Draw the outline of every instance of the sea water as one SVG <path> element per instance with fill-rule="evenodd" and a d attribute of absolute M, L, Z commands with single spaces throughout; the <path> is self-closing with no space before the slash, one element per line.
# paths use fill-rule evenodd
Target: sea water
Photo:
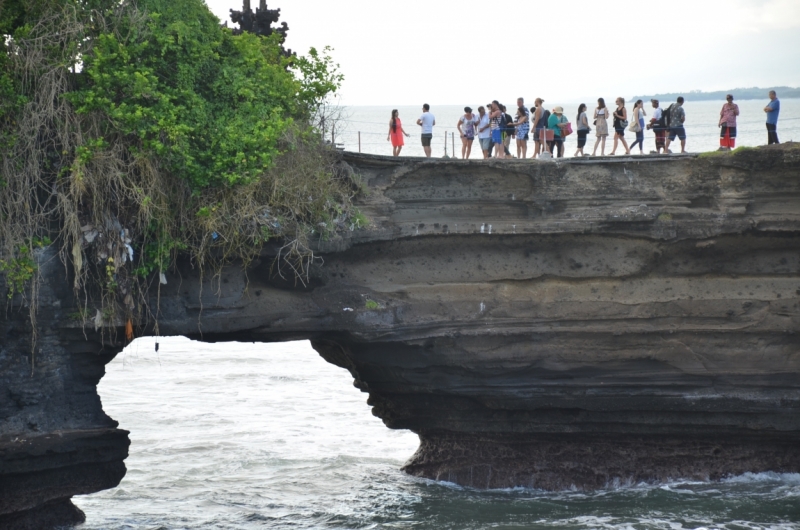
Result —
<path fill-rule="evenodd" d="M 110 364 L 98 387 L 105 411 L 132 433 L 127 475 L 115 489 L 73 499 L 88 515 L 84 529 L 406 529 L 410 530 L 473 529 L 726 529 L 800 529 L 800 474 L 751 473 L 716 483 L 678 480 L 664 485 L 631 484 L 589 493 L 575 491 L 554 493 L 527 489 L 481 491 L 410 477 L 398 470 L 417 448 L 417 437 L 410 432 L 389 430 L 370 412 L 365 395 L 353 387 L 350 373 L 327 363 L 305 342 L 274 344 L 219 343 L 205 344 L 178 337 L 157 339 L 161 347 L 155 352 L 156 338 L 137 339 Z"/>
<path fill-rule="evenodd" d="M 359 152 L 359 131 L 361 135 L 361 153 L 392 155 L 392 147 L 387 138 L 392 109 L 397 108 L 404 129 L 412 136 L 406 139 L 400 156 L 424 156 L 420 139 L 420 127 L 415 123 L 423 111 L 420 106 L 358 106 L 341 108 L 341 117 L 333 127 L 327 126 L 326 140 L 332 140 L 348 151 Z M 686 115 L 687 151 L 695 153 L 718 150 L 719 146 L 719 117 L 724 101 L 690 101 L 684 104 Z M 456 126 L 464 111 L 464 105 L 432 106 L 431 111 L 436 119 L 431 147 L 433 157 L 452 156 L 454 147 L 457 157 L 461 158 L 461 141 Z M 765 96 L 764 100 L 737 100 L 741 112 L 737 122 L 737 146 L 756 147 L 767 143 L 764 108 L 769 101 Z M 781 142 L 800 141 L 800 99 L 782 99 L 777 134 Z M 565 115 L 575 129 L 577 109 L 581 102 L 565 103 L 547 101 L 544 108 L 550 110 L 556 106 L 563 106 Z M 577 134 L 566 137 L 565 156 L 571 157 L 577 148 Z M 655 148 L 653 131 L 645 131 L 645 155 Z M 594 128 L 589 134 L 584 152 L 591 155 L 596 138 Z M 472 159 L 483 158 L 477 139 L 472 146 Z M 596 101 L 587 100 L 588 114 L 591 123 Z M 516 98 L 505 103 L 513 116 L 516 112 Z M 613 145 L 613 128 L 612 135 L 606 139 L 606 155 L 611 152 Z M 629 145 L 635 140 L 635 134 L 626 129 L 625 138 Z M 647 101 L 645 107 L 646 116 L 645 121 L 649 122 L 653 109 Z M 669 148 L 674 152 L 681 152 L 678 140 Z M 476 115 L 480 102 L 468 102 Z M 533 154 L 533 141 L 528 141 L 528 158 Z M 518 155 L 513 139 L 510 148 L 513 155 Z M 632 103 L 626 102 L 627 113 L 632 114 Z M 620 144 L 615 154 L 624 154 L 625 150 Z M 612 98 L 606 98 L 607 105 L 614 106 Z M 665 108 L 672 102 L 662 102 L 661 107 Z M 638 145 L 632 153 L 638 155 Z"/>

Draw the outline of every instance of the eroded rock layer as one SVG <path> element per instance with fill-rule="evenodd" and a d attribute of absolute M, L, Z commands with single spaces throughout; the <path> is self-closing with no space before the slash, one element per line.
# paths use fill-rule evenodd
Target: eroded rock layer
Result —
<path fill-rule="evenodd" d="M 391 428 L 410 429 L 420 435 L 421 446 L 404 469 L 415 475 L 477 487 L 598 488 L 610 483 L 689 477 L 712 479 L 748 471 L 800 471 L 800 187 L 800 150 L 792 145 L 710 157 L 632 158 L 548 162 L 397 159 L 346 154 L 343 161 L 363 177 L 368 191 L 359 206 L 374 224 L 336 241 L 318 241 L 318 261 L 304 285 L 281 279 L 269 251 L 246 274 L 234 265 L 215 280 L 203 279 L 187 265 L 160 291 L 160 333 L 181 334 L 206 340 L 272 341 L 307 338 L 326 360 L 349 370 L 376 414 Z M 0 392 L 0 435 L 26 438 L 62 431 L 91 432 L 117 449 L 95 451 L 98 468 L 95 489 L 112 486 L 127 450 L 127 439 L 102 412 L 94 385 L 120 345 L 102 337 L 66 317 L 74 305 L 59 269 L 44 280 L 53 296 L 45 341 L 34 378 L 30 379 L 23 315 L 0 322 L 7 341 L 0 353 L 7 393 Z M 88 488 L 78 483 L 47 494 L 32 491 L 26 498 L 58 503 Z M 8 452 L 0 454 L 0 488 L 10 473 Z M 0 508 L 8 513 L 30 509 L 30 503 Z"/>

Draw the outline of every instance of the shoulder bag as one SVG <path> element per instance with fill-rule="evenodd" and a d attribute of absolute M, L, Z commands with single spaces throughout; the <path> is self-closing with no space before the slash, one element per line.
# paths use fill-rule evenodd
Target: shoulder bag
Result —
<path fill-rule="evenodd" d="M 634 120 L 630 125 L 628 129 L 629 131 L 634 132 L 636 133 L 641 132 L 641 128 L 640 123 L 638 117 L 639 112 L 637 108 L 637 110 L 635 113 Z"/>

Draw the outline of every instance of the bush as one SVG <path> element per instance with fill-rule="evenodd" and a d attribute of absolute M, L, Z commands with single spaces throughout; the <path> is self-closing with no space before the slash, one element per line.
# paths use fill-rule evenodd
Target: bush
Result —
<path fill-rule="evenodd" d="M 0 255 L 6 274 L 16 270 L 12 283 L 16 293 L 30 267 L 17 267 L 34 238 L 52 237 L 64 260 L 74 267 L 75 287 L 107 309 L 103 313 L 143 316 L 148 282 L 171 266 L 179 253 L 186 255 L 198 266 L 218 273 L 222 265 L 239 259 L 247 266 L 268 240 L 283 240 L 282 260 L 301 280 L 314 256 L 308 243 L 311 237 L 335 238 L 340 230 L 365 222 L 350 202 L 358 187 L 349 175 L 338 171 L 336 153 L 322 144 L 309 122 L 317 106 L 338 88 L 342 78 L 327 51 L 312 50 L 306 58 L 285 55 L 278 36 L 237 35 L 222 27 L 201 0 L 28 0 L 0 1 L 0 31 L 5 35 L 0 53 Z"/>

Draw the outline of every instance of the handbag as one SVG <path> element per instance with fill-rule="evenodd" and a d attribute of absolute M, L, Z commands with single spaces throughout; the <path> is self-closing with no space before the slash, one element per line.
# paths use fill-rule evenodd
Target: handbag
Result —
<path fill-rule="evenodd" d="M 567 136 L 573 133 L 572 126 L 570 122 L 566 122 L 561 129 L 561 134 L 562 138 Z"/>
<path fill-rule="evenodd" d="M 632 122 L 629 127 L 628 130 L 636 133 L 641 132 L 642 129 L 638 120 Z"/>
<path fill-rule="evenodd" d="M 546 141 L 554 141 L 555 137 L 554 133 L 555 131 L 551 129 L 546 129 L 545 131 L 545 135 Z"/>
<path fill-rule="evenodd" d="M 620 120 L 620 127 L 624 129 L 624 128 L 628 127 L 629 123 L 629 121 L 627 120 Z"/>

